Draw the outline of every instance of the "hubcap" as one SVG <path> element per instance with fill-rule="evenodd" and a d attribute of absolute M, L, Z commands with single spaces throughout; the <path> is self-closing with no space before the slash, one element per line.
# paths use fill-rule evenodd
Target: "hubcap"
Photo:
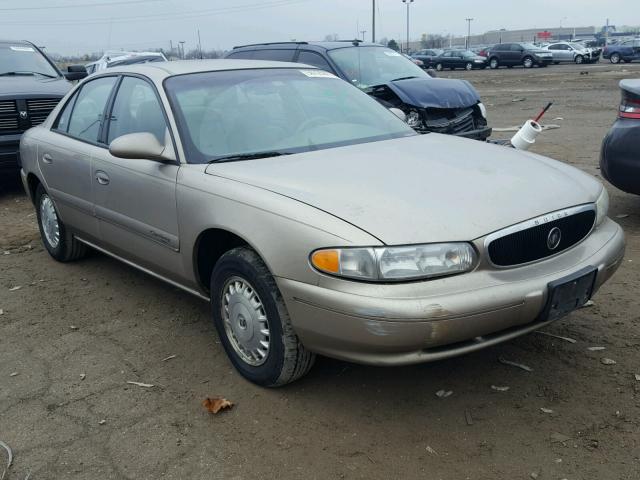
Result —
<path fill-rule="evenodd" d="M 529 68 L 530 67 L 531 67 L 533 63 L 531 59 L 526 59 L 524 63 L 525 67 Z"/>
<path fill-rule="evenodd" d="M 60 232 L 58 218 L 53 203 L 48 195 L 44 195 L 41 197 L 40 208 L 40 216 L 44 235 L 47 241 L 52 248 L 56 248 L 59 244 L 60 240 Z"/>
<path fill-rule="evenodd" d="M 234 350 L 244 362 L 252 366 L 262 365 L 267 359 L 270 347 L 270 336 L 269 325 L 265 309 L 260 298 L 252 285 L 243 278 L 234 276 L 227 281 L 223 289 L 221 311 L 225 332 Z"/>
<path fill-rule="evenodd" d="M 472 64 L 468 63 L 466 66 L 467 71 L 468 70 L 472 70 L 473 67 Z"/>

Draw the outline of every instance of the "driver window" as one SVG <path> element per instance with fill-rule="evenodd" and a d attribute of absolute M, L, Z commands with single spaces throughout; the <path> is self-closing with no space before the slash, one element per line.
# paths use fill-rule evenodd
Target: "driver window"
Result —
<path fill-rule="evenodd" d="M 148 132 L 153 134 L 162 145 L 165 141 L 166 125 L 163 111 L 153 88 L 147 81 L 136 77 L 124 77 L 117 93 L 109 125 L 108 136 L 108 143 L 112 142 L 115 138 L 132 133 Z"/>
<path fill-rule="evenodd" d="M 116 81 L 116 77 L 104 77 L 89 82 L 84 85 L 79 93 L 68 124 L 68 134 L 83 140 L 93 142 L 97 142 L 103 121 L 105 108 L 114 85 Z"/>

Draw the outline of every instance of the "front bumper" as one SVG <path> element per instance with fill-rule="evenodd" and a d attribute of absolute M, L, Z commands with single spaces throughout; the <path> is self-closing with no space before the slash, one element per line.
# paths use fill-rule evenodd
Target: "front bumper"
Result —
<path fill-rule="evenodd" d="M 21 134 L 17 134 L 15 135 L 4 135 L 0 136 L 0 173 L 17 173 L 20 168 L 20 163 L 19 150 Z"/>
<path fill-rule="evenodd" d="M 285 300 L 296 332 L 307 348 L 323 355 L 364 364 L 381 365 L 400 365 L 432 361 L 467 353 L 520 336 L 550 323 L 539 318 L 546 304 L 548 284 L 590 266 L 598 269 L 594 292 L 616 271 L 624 255 L 624 234 L 618 225 L 608 219 L 581 243 L 561 255 L 530 265 L 511 269 L 495 270 L 482 265 L 471 273 L 431 281 L 400 284 L 366 284 L 321 276 L 317 286 L 282 278 L 276 280 Z"/>

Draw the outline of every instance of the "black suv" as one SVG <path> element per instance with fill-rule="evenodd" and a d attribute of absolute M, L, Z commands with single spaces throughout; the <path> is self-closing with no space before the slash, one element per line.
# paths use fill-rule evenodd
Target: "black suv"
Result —
<path fill-rule="evenodd" d="M 531 68 L 536 65 L 540 67 L 545 67 L 552 63 L 553 59 L 553 54 L 549 51 L 536 46 L 530 43 L 502 43 L 494 46 L 488 51 L 489 67 L 495 70 L 501 66 L 506 66 L 510 68 L 517 65 L 521 65 L 526 68 Z"/>
<path fill-rule="evenodd" d="M 225 57 L 232 59 L 249 59 L 304 63 L 330 72 L 364 91 L 388 108 L 400 108 L 406 115 L 408 124 L 420 133 L 434 132 L 456 135 L 485 141 L 492 133 L 487 124 L 486 111 L 475 88 L 466 80 L 443 79 L 433 78 L 410 60 L 395 51 L 380 45 L 355 40 L 344 42 L 291 42 L 258 44 L 236 47 Z"/>
<path fill-rule="evenodd" d="M 28 129 L 43 122 L 61 99 L 71 87 L 69 80 L 78 80 L 87 76 L 83 66 L 70 66 L 68 71 L 63 75 L 51 60 L 34 44 L 24 41 L 0 41 L 0 176 L 17 173 L 19 169 L 19 144 L 22 133 Z"/>

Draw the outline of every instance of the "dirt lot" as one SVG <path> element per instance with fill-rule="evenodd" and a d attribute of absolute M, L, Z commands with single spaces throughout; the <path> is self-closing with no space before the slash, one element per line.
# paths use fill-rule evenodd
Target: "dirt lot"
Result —
<path fill-rule="evenodd" d="M 627 257 L 619 272 L 594 298 L 595 305 L 576 312 L 545 331 L 577 340 L 572 343 L 537 333 L 463 358 L 406 368 L 369 368 L 321 358 L 307 378 L 281 390 L 265 390 L 249 384 L 233 371 L 210 323 L 207 304 L 97 253 L 79 263 L 63 265 L 51 260 L 39 242 L 33 209 L 16 184 L 8 184 L 0 194 L 0 381 L 0 439 L 14 447 L 14 465 L 6 478 L 22 480 L 31 471 L 31 479 L 236 479 L 275 478 L 576 479 L 638 479 L 640 475 L 640 383 L 633 376 L 640 373 L 640 198 L 621 193 L 611 186 L 611 216 L 629 215 L 619 219 L 628 236 Z M 521 69 L 444 74 L 473 81 L 482 94 L 494 126 L 504 127 L 522 123 L 549 100 L 556 104 L 545 120 L 562 128 L 545 132 L 534 151 L 565 161 L 597 176 L 599 144 L 613 120 L 619 97 L 617 80 L 640 75 L 640 65 L 608 66 L 563 66 L 525 71 Z M 214 417 L 200 406 L 206 396 L 222 395 L 237 403 L 232 410 Z M 498 363 L 500 356 L 531 366 L 532 373 Z M 127 381 L 151 383 L 153 389 L 129 385 Z M 435 396 L 441 388 L 454 393 L 446 399 Z M 614 366 L 600 363 L 604 357 L 616 360 Z M 509 386 L 509 391 L 495 391 L 492 386 Z M 594 345 L 606 350 L 588 351 Z"/>

